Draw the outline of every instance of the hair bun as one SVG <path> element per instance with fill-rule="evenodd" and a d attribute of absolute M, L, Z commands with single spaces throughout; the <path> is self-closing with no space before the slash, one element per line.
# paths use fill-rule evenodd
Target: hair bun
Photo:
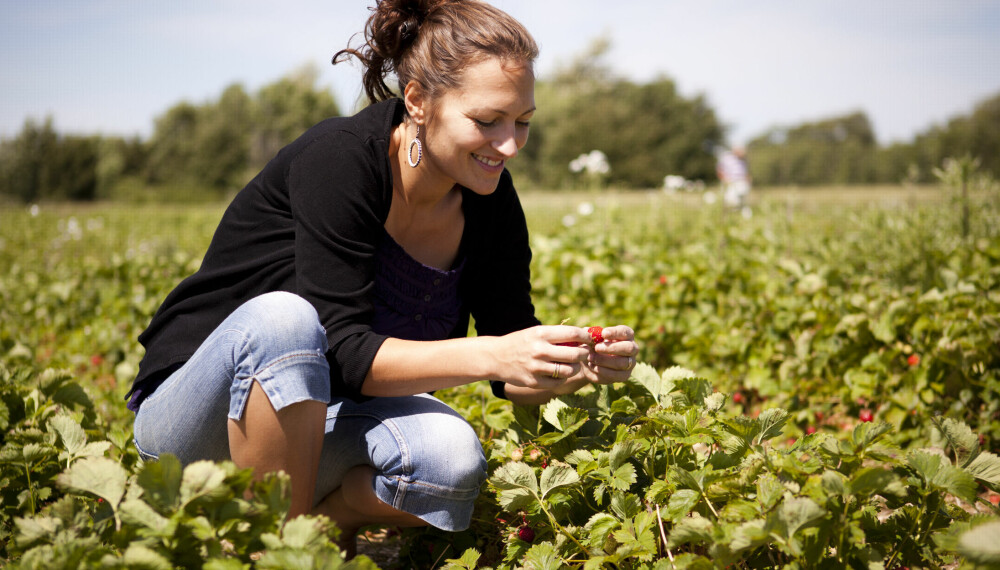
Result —
<path fill-rule="evenodd" d="M 400 26 L 399 41 L 401 46 L 409 43 L 416 37 L 419 24 L 415 19 L 408 19 Z"/>
<path fill-rule="evenodd" d="M 486 57 L 496 57 L 530 64 L 537 56 L 537 45 L 523 26 L 504 12 L 481 0 L 377 0 L 363 31 L 364 43 L 356 48 L 349 46 L 335 54 L 333 60 L 335 64 L 349 57 L 357 57 L 364 67 L 363 85 L 370 101 L 375 102 L 400 95 L 411 80 L 416 81 L 432 94 L 446 88 L 454 88 L 463 68 Z M 395 75 L 399 93 L 394 93 L 385 81 L 389 75 Z"/>

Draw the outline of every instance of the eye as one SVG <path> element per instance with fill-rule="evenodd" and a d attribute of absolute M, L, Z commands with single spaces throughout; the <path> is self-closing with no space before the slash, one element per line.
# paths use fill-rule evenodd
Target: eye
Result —
<path fill-rule="evenodd" d="M 516 124 L 520 127 L 527 128 L 531 125 L 529 121 L 517 121 Z"/>
<path fill-rule="evenodd" d="M 486 128 L 494 126 L 496 124 L 496 120 L 486 121 L 478 119 L 473 119 L 474 121 L 479 127 Z"/>

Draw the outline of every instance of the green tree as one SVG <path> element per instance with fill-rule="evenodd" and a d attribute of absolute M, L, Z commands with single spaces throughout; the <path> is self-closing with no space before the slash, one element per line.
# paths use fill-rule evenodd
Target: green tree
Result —
<path fill-rule="evenodd" d="M 569 170 L 569 163 L 581 154 L 600 149 L 607 157 L 610 164 L 609 183 L 616 186 L 638 188 L 658 187 L 666 174 L 680 174 L 689 178 L 709 178 L 714 176 L 714 159 L 710 151 L 722 141 L 724 132 L 713 111 L 701 95 L 688 99 L 679 94 L 673 81 L 665 77 L 643 84 L 615 77 L 604 60 L 611 44 L 604 38 L 597 38 L 585 52 L 536 85 L 536 104 L 539 110 L 533 120 L 529 143 L 512 165 L 515 175 L 525 176 L 536 184 L 548 187 L 571 187 L 579 178 Z"/>
<path fill-rule="evenodd" d="M 20 133 L 12 140 L 0 142 L 0 193 L 16 197 L 25 202 L 48 199 L 93 200 L 97 194 L 97 167 L 101 137 L 61 136 L 54 130 L 50 116 L 41 125 L 28 118 Z"/>
<path fill-rule="evenodd" d="M 341 113 L 331 92 L 315 87 L 319 72 L 314 65 L 306 65 L 277 81 L 261 88 L 254 97 L 253 129 L 250 144 L 250 161 L 255 170 L 260 168 L 282 148 L 311 126 L 326 118 L 337 116 Z"/>
<path fill-rule="evenodd" d="M 33 201 L 42 197 L 50 186 L 51 170 L 48 166 L 58 143 L 58 137 L 52 125 L 52 118 L 48 116 L 42 124 L 38 124 L 32 119 L 27 119 L 19 134 L 12 140 L 0 143 L 0 193 L 15 196 L 25 202 Z"/>
<path fill-rule="evenodd" d="M 155 120 L 154 134 L 148 143 L 148 160 L 146 170 L 147 181 L 157 183 L 175 179 L 183 173 L 188 172 L 197 150 L 193 143 L 198 125 L 199 116 L 198 107 L 188 102 L 181 102 L 168 110 L 165 114 Z"/>
<path fill-rule="evenodd" d="M 184 102 L 177 104 L 156 120 L 154 134 L 148 144 L 147 182 L 155 183 L 180 183 L 222 191 L 240 187 L 284 146 L 320 120 L 337 115 L 339 111 L 331 92 L 316 86 L 318 72 L 314 67 L 306 66 L 268 85 L 251 96 L 239 83 L 227 87 L 218 100 L 199 105 Z"/>
<path fill-rule="evenodd" d="M 877 149 L 874 133 L 867 115 L 860 111 L 843 116 L 805 123 L 791 128 L 775 128 L 752 140 L 749 145 L 750 165 L 755 182 L 762 184 L 794 184 L 811 185 L 837 183 L 873 183 L 876 178 L 875 154 Z"/>

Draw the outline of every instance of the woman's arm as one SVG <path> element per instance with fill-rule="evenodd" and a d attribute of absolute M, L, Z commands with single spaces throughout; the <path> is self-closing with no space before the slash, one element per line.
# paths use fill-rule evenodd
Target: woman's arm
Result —
<path fill-rule="evenodd" d="M 462 385 L 481 380 L 502 380 L 511 388 L 519 388 L 531 391 L 566 391 L 567 378 L 581 376 L 591 353 L 585 344 L 590 338 L 585 329 L 568 326 L 536 326 L 502 336 L 484 336 L 434 341 L 412 341 L 390 338 L 383 343 L 375 357 L 361 390 L 363 395 L 380 397 L 412 395 Z M 559 343 L 575 343 L 577 346 L 560 346 Z M 553 376 L 558 362 L 559 378 Z"/>

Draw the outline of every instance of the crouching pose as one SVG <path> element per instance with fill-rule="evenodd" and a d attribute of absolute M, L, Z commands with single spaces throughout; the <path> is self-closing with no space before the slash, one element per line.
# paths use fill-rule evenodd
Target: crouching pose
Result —
<path fill-rule="evenodd" d="M 603 342 L 595 345 L 584 328 L 540 325 L 530 299 L 528 235 L 524 215 L 505 164 L 524 146 L 535 107 L 533 65 L 538 48 L 522 25 L 491 5 L 471 0 L 382 0 L 373 9 L 360 48 L 342 50 L 334 60 L 356 57 L 364 66 L 364 87 L 372 104 L 353 116 L 323 120 L 286 147 L 231 201 L 199 269 L 171 291 L 139 340 L 147 349 L 127 404 L 135 413 L 135 443 L 145 459 L 171 452 L 185 462 L 229 459 L 260 474 L 283 469 L 291 478 L 291 516 L 314 512 L 330 516 L 350 537 L 366 524 L 431 525 L 449 531 L 468 527 L 474 502 L 486 475 L 486 460 L 474 430 L 431 392 L 487 379 L 498 397 L 533 405 L 592 383 L 620 382 L 628 378 L 638 348 L 628 326 L 606 327 Z M 399 79 L 395 98 L 385 81 L 389 72 Z M 466 338 L 471 316 L 478 335 Z"/>

